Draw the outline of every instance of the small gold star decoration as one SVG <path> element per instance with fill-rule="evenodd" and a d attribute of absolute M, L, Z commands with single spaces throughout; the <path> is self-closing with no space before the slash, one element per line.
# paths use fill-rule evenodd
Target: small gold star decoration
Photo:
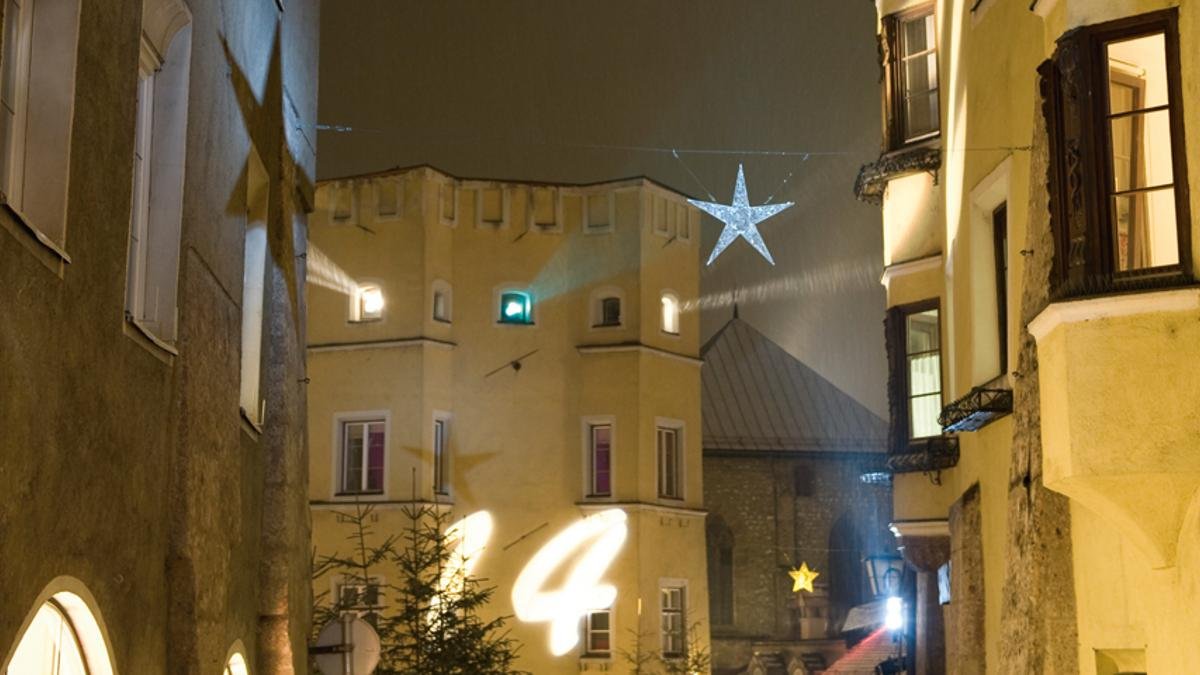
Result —
<path fill-rule="evenodd" d="M 791 570 L 788 574 L 794 581 L 792 592 L 798 592 L 805 590 L 811 593 L 814 592 L 813 581 L 818 577 L 820 573 L 809 569 L 806 562 L 803 562 L 799 568 Z"/>

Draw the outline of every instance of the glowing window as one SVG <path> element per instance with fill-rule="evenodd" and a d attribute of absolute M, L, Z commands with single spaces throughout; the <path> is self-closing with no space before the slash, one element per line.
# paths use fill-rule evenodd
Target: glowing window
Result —
<path fill-rule="evenodd" d="M 383 491 L 384 463 L 386 440 L 384 420 L 348 421 L 341 424 L 341 478 L 339 486 L 339 494 L 377 494 Z"/>
<path fill-rule="evenodd" d="M 596 497 L 611 496 L 612 466 L 612 426 L 608 424 L 589 425 L 590 492 L 588 496 Z"/>
<path fill-rule="evenodd" d="M 358 321 L 375 321 L 381 319 L 384 306 L 384 300 L 381 288 L 374 285 L 361 285 L 356 291 L 355 315 L 354 319 Z"/>
<path fill-rule="evenodd" d="M 898 68 L 900 84 L 897 103 L 899 116 L 902 121 L 904 142 L 911 142 L 936 134 L 939 128 L 938 68 L 936 34 L 933 7 L 929 6 L 914 14 L 903 17 L 899 20 L 899 42 L 900 48 Z"/>
<path fill-rule="evenodd" d="M 223 671 L 223 675 L 249 675 L 249 671 L 245 659 L 241 653 L 235 652 L 229 659 L 226 664 Z"/>
<path fill-rule="evenodd" d="M 907 314 L 905 326 L 906 336 L 905 344 L 906 350 L 910 432 L 910 438 L 922 438 L 940 435 L 942 430 L 938 418 L 941 411 L 941 381 L 939 327 L 939 313 L 937 307 Z"/>
<path fill-rule="evenodd" d="M 500 294 L 499 317 L 499 322 L 509 324 L 533 324 L 533 319 L 531 297 L 529 293 L 516 291 L 509 291 Z"/>
<path fill-rule="evenodd" d="M 670 293 L 663 293 L 661 297 L 661 323 L 662 331 L 669 334 L 675 335 L 679 335 L 679 302 L 677 297 Z"/>
<path fill-rule="evenodd" d="M 247 161 L 246 196 L 247 220 L 244 245 L 242 304 L 242 335 L 240 403 L 242 412 L 250 422 L 257 425 L 262 423 L 265 407 L 261 389 L 261 371 L 264 313 L 264 297 L 267 257 L 268 179 L 266 171 L 256 150 L 252 147 Z"/>
<path fill-rule="evenodd" d="M 68 592 L 61 592 L 40 606 L 17 646 L 7 669 L 7 675 L 111 675 L 112 669 L 106 646 L 98 624 L 83 600 L 78 596 Z"/>
<path fill-rule="evenodd" d="M 611 654 L 612 648 L 611 639 L 612 631 L 610 610 L 602 610 L 589 613 L 586 618 L 586 651 L 588 655 L 601 656 L 607 656 Z"/>
<path fill-rule="evenodd" d="M 684 624 L 686 593 L 686 588 L 679 586 L 667 586 L 660 589 L 661 613 L 661 651 L 664 658 L 679 658 L 684 656 L 686 651 L 686 633 Z"/>

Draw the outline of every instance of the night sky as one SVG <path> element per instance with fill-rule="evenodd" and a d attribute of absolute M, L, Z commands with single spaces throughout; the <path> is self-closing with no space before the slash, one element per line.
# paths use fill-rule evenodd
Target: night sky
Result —
<path fill-rule="evenodd" d="M 759 226 L 778 265 L 772 267 L 744 242 L 735 242 L 703 275 L 702 323 L 705 339 L 731 316 L 731 292 L 737 291 L 740 316 L 881 416 L 886 418 L 880 209 L 856 201 L 851 190 L 858 167 L 879 154 L 879 92 L 873 5 L 863 0 L 330 0 L 322 4 L 319 121 L 352 129 L 319 133 L 319 178 L 427 163 L 459 176 L 558 182 L 592 182 L 644 175 L 694 197 L 729 202 L 739 162 L 744 164 L 751 203 L 793 201 L 797 205 Z M 704 217 L 702 259 L 706 259 L 721 226 Z"/>

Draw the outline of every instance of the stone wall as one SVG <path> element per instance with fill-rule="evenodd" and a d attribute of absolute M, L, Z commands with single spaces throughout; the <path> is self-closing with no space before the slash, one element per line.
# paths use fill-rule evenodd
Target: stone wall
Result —
<path fill-rule="evenodd" d="M 55 578 L 70 577 L 91 592 L 119 673 L 219 674 L 230 648 L 239 641 L 254 674 L 307 673 L 306 639 L 309 629 L 309 549 L 307 529 L 303 359 L 305 214 L 314 167 L 317 0 L 188 2 L 192 17 L 189 113 L 179 268 L 177 356 L 135 337 L 123 317 L 131 203 L 132 165 L 142 0 L 82 0 L 76 75 L 64 261 L 42 244 L 8 210 L 0 209 L 0 492 L 0 589 L 0 659 L 8 660 L 41 593 Z M 247 156 L 253 143 L 271 178 L 262 384 L 268 410 L 262 431 L 251 428 L 239 415 L 240 343 Z"/>
<path fill-rule="evenodd" d="M 946 661 L 954 673 L 961 675 L 982 675 L 986 672 L 984 576 L 987 570 L 984 564 L 980 487 L 977 482 L 969 488 L 951 508 L 949 519 L 950 536 L 951 600 L 946 612 Z"/>
<path fill-rule="evenodd" d="M 798 639 L 794 615 L 796 600 L 787 571 L 803 562 L 822 574 L 816 581 L 818 592 L 850 597 L 851 603 L 868 601 L 861 556 L 895 549 L 886 527 L 891 517 L 891 488 L 863 484 L 859 478 L 874 458 L 852 454 L 819 456 L 815 453 L 718 453 L 706 451 L 704 467 L 706 510 L 724 520 L 733 532 L 734 588 L 734 626 L 713 626 L 714 665 L 720 667 L 744 666 L 750 658 L 752 642 Z M 832 620 L 839 623 L 848 607 L 834 607 Z"/>

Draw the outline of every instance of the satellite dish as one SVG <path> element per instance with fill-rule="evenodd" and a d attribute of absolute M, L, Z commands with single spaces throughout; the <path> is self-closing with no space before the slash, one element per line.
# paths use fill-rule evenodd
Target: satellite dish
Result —
<path fill-rule="evenodd" d="M 314 655 L 318 669 L 325 675 L 371 675 L 377 666 L 380 658 L 381 643 L 378 635 L 372 626 L 357 616 L 347 614 L 326 624 L 319 634 L 315 645 L 309 651 Z"/>

